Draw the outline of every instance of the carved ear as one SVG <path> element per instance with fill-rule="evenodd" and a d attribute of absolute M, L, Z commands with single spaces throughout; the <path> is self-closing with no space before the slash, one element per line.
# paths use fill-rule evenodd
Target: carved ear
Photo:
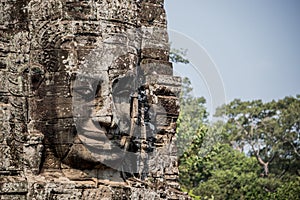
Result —
<path fill-rule="evenodd" d="M 31 88 L 33 91 L 37 90 L 41 84 L 44 79 L 45 72 L 44 71 L 42 68 L 43 67 L 35 66 L 31 68 L 30 69 L 30 74 Z"/>

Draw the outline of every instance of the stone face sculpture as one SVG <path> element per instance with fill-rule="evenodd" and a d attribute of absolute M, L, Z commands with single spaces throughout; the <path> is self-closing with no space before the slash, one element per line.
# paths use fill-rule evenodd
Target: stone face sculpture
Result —
<path fill-rule="evenodd" d="M 187 198 L 178 191 L 177 179 L 178 175 L 175 141 L 175 131 L 179 108 L 177 96 L 180 90 L 180 78 L 173 76 L 172 67 L 168 60 L 169 52 L 168 38 L 166 28 L 165 13 L 162 0 L 126 1 L 116 0 L 88 1 L 66 0 L 23 0 L 11 1 L 7 0 L 0 4 L 0 119 L 0 199 L 88 199 L 93 198 L 110 199 L 167 198 L 182 199 Z"/>

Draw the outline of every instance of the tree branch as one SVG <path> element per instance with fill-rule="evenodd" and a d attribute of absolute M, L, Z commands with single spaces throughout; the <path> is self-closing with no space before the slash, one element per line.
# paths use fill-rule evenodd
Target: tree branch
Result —
<path fill-rule="evenodd" d="M 275 152 L 268 162 L 269 163 L 271 163 L 275 157 L 276 153 L 277 152 Z"/>
<path fill-rule="evenodd" d="M 292 142 L 289 142 L 291 146 L 292 146 L 294 151 L 299 158 L 300 156 L 300 155 L 297 149 Z"/>

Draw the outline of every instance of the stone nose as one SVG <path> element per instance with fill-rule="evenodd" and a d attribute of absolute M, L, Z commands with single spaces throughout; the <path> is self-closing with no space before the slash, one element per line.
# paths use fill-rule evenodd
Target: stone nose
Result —
<path fill-rule="evenodd" d="M 95 103 L 92 116 L 93 121 L 96 122 L 100 123 L 101 125 L 110 126 L 111 126 L 112 120 L 112 115 L 113 117 L 112 111 L 112 107 L 113 101 L 110 94 L 107 96 L 103 96 L 99 98 L 95 98 Z"/>

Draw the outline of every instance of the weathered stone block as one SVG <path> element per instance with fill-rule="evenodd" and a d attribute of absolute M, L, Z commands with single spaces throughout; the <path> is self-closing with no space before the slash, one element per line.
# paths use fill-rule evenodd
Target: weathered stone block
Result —
<path fill-rule="evenodd" d="M 151 87 L 151 92 L 152 90 L 154 94 L 158 96 L 171 96 L 178 97 L 180 96 L 181 88 L 177 86 L 176 88 L 176 86 L 174 87 L 175 86 L 159 85 L 156 84 L 154 85 L 149 86 Z"/>
<path fill-rule="evenodd" d="M 27 200 L 26 195 L 23 195 L 13 194 L 11 195 L 0 195 L 0 199 L 3 200 Z"/>
<path fill-rule="evenodd" d="M 166 21 L 165 10 L 164 10 L 162 5 L 158 3 L 160 3 L 161 2 L 153 1 L 151 2 L 147 1 L 143 1 L 141 5 L 141 9 L 139 14 L 140 18 L 140 22 L 142 25 L 149 26 L 166 26 Z"/>
<path fill-rule="evenodd" d="M 1 158 L 0 166 L 0 170 L 3 171 L 9 170 L 11 167 L 11 154 L 9 146 L 2 144 L 0 146 L 0 160 Z"/>
<path fill-rule="evenodd" d="M 165 110 L 168 115 L 173 115 L 178 116 L 179 112 L 179 102 L 177 98 L 171 97 L 158 97 L 158 105 L 162 106 Z"/>
<path fill-rule="evenodd" d="M 28 185 L 26 180 L 24 179 L 26 178 L 15 177 L 11 177 L 7 176 L 9 177 L 0 177 L 0 195 L 3 194 L 11 194 L 18 195 L 23 194 L 28 192 Z"/>
<path fill-rule="evenodd" d="M 95 189 L 90 189 L 84 190 L 82 197 L 83 200 L 97 199 L 110 200 L 113 198 L 113 192 L 107 187 L 103 186 L 99 186 L 99 188 Z"/>
<path fill-rule="evenodd" d="M 164 75 L 150 75 L 146 77 L 146 81 L 147 83 L 155 85 L 155 84 L 165 86 L 181 86 L 181 79 L 180 77 Z"/>
<path fill-rule="evenodd" d="M 4 71 L 0 71 L 0 81 L 1 79 L 0 84 L 0 95 L 3 94 L 8 93 L 8 89 L 7 84 L 8 86 L 7 81 L 7 73 Z"/>
<path fill-rule="evenodd" d="M 51 93 L 52 97 L 48 97 L 46 96 L 42 99 L 39 101 L 32 102 L 35 100 L 31 100 L 30 102 L 32 106 L 31 105 L 31 110 L 30 115 L 33 120 L 48 120 L 60 118 L 72 118 L 73 116 L 72 103 L 72 99 L 71 97 L 67 98 L 62 97 L 58 98 L 52 98 L 56 95 Z M 49 107 L 48 108 L 50 109 L 43 109 L 45 108 Z"/>
<path fill-rule="evenodd" d="M 160 61 L 152 59 L 143 59 L 141 63 L 141 68 L 143 71 L 145 76 L 153 74 L 168 75 L 173 75 L 172 63 L 165 61 Z"/>

